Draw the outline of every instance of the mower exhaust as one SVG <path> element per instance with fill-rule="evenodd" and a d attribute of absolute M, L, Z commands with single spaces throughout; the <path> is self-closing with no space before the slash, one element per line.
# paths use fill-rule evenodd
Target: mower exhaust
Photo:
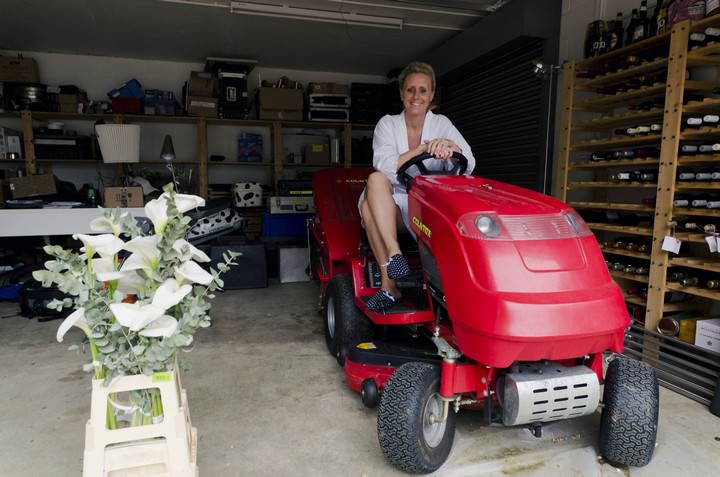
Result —
<path fill-rule="evenodd" d="M 550 362 L 518 364 L 511 372 L 506 373 L 498 387 L 500 403 L 503 409 L 503 423 L 508 426 L 546 422 L 583 416 L 594 413 L 600 403 L 600 385 L 596 373 L 585 366 L 577 366 L 569 367 Z"/>

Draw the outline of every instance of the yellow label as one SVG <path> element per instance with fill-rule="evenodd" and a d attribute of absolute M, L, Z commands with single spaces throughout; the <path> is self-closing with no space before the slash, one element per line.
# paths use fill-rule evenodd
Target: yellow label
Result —
<path fill-rule="evenodd" d="M 425 235 L 429 238 L 431 238 L 432 232 L 426 225 L 422 223 L 420 219 L 417 217 L 413 216 L 412 221 L 413 224 Z"/>
<path fill-rule="evenodd" d="M 157 372 L 153 373 L 152 378 L 152 382 L 168 382 L 172 381 L 173 373 L 168 371 L 164 372 Z"/>
<path fill-rule="evenodd" d="M 312 145 L 312 151 L 315 152 L 322 153 L 324 150 L 324 145 L 322 144 L 316 144 Z"/>
<path fill-rule="evenodd" d="M 366 349 L 364 350 L 371 349 L 376 349 L 376 346 L 371 342 L 366 342 L 364 343 L 359 343 L 359 344 L 355 346 L 360 349 Z"/>

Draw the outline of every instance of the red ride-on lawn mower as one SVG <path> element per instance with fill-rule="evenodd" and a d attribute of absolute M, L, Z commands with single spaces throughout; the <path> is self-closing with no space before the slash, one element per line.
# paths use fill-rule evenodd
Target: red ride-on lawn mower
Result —
<path fill-rule="evenodd" d="M 362 237 L 357 200 L 370 169 L 326 169 L 315 174 L 313 184 L 317 215 L 311 226 L 311 270 L 320 283 L 327 348 L 343 366 L 350 387 L 359 392 L 367 406 L 378 405 L 377 427 L 380 446 L 389 462 L 410 473 L 429 473 L 439 468 L 447 458 L 453 442 L 456 413 L 461 409 L 479 409 L 485 425 L 528 426 L 539 438 L 543 423 L 593 414 L 602 405 L 599 453 L 610 462 L 633 466 L 648 464 L 656 441 L 659 389 L 653 369 L 640 361 L 619 357 L 612 358 L 603 377 L 603 354 L 620 354 L 629 318 L 619 287 L 612 281 L 594 235 L 571 207 L 546 195 L 488 179 L 428 171 L 423 164 L 427 155 L 414 158 L 398 170 L 398 177 L 409 189 L 409 216 L 417 239 L 402 251 L 415 272 L 400 283 L 404 301 L 380 312 L 368 310 L 364 302 L 379 289 L 379 268 Z M 468 161 L 456 154 L 454 172 L 461 174 Z"/>

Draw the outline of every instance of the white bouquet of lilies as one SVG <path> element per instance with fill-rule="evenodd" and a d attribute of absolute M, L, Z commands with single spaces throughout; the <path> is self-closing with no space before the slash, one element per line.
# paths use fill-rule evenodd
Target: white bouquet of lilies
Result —
<path fill-rule="evenodd" d="M 72 307 L 73 311 L 58 328 L 57 337 L 59 342 L 73 325 L 81 329 L 87 337 L 92 355 L 92 362 L 84 367 L 87 371 L 94 370 L 96 378 L 108 381 L 117 376 L 151 373 L 174 370 L 178 350 L 190 347 L 198 328 L 210 326 L 209 299 L 213 298 L 212 292 L 224 285 L 219 275 L 233 265 L 236 253 L 227 253 L 222 261 L 208 271 L 197 262 L 210 262 L 209 256 L 185 240 L 190 218 L 182 214 L 205 204 L 205 200 L 197 196 L 175 193 L 170 183 L 159 198 L 149 201 L 145 207 L 145 215 L 152 222 L 153 230 L 146 234 L 129 214 L 118 209 L 105 209 L 104 215 L 91 222 L 91 227 L 98 235 L 73 235 L 85 245 L 78 252 L 51 245 L 44 248 L 45 252 L 54 259 L 45 262 L 45 269 L 33 273 L 34 278 L 47 286 L 54 285 L 73 298 L 52 301 L 48 306 L 57 309 Z M 181 367 L 186 364 L 177 358 Z"/>

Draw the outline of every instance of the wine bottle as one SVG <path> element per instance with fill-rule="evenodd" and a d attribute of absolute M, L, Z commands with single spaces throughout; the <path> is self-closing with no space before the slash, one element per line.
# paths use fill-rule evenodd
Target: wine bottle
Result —
<path fill-rule="evenodd" d="M 694 196 L 690 203 L 691 207 L 700 208 L 704 208 L 707 206 L 707 202 L 708 198 L 706 194 L 699 194 L 695 196 Z"/>
<path fill-rule="evenodd" d="M 638 158 L 658 158 L 660 155 L 660 148 L 648 147 L 646 148 L 637 148 L 633 150 L 633 157 Z"/>
<path fill-rule="evenodd" d="M 687 277 L 680 280 L 680 285 L 684 287 L 694 287 L 698 285 L 699 281 L 698 277 Z"/>
<path fill-rule="evenodd" d="M 698 147 L 698 152 L 702 154 L 710 154 L 718 152 L 720 152 L 720 143 L 714 143 L 712 144 L 703 144 Z M 696 180 L 700 180 L 702 179 L 698 179 L 696 176 Z"/>
<path fill-rule="evenodd" d="M 701 127 L 703 123 L 703 119 L 702 116 L 692 116 L 684 118 L 683 123 L 683 127 L 684 129 L 695 128 Z"/>
<path fill-rule="evenodd" d="M 667 274 L 666 279 L 669 281 L 678 282 L 684 279 L 685 279 L 689 278 L 689 274 L 687 272 L 681 271 L 669 271 Z"/>
<path fill-rule="evenodd" d="M 716 27 L 707 27 L 704 32 L 707 38 L 708 38 L 708 42 L 713 42 L 718 41 L 718 38 L 720 38 L 720 28 Z M 720 1 L 716 0 L 714 0 L 718 3 L 720 3 Z"/>
<path fill-rule="evenodd" d="M 710 209 L 716 209 L 720 208 L 720 198 L 715 197 L 713 198 L 709 198 L 707 202 L 706 207 Z"/>
<path fill-rule="evenodd" d="M 703 125 L 712 126 L 717 126 L 720 121 L 720 115 L 714 114 L 707 114 L 702 117 Z"/>
<path fill-rule="evenodd" d="M 691 48 L 698 47 L 706 45 L 708 41 L 705 33 L 696 32 L 690 34 L 689 39 L 689 47 Z"/>
<path fill-rule="evenodd" d="M 613 151 L 613 158 L 616 159 L 630 159 L 634 157 L 634 151 L 632 150 L 620 150 L 616 151 Z"/>
<path fill-rule="evenodd" d="M 712 178 L 712 169 L 708 169 L 706 168 L 700 170 L 695 173 L 695 181 L 710 181 Z"/>
<path fill-rule="evenodd" d="M 591 23 L 591 37 L 588 55 L 590 57 L 597 57 L 607 52 L 607 37 L 608 33 L 607 28 L 607 22 L 603 20 L 597 20 Z"/>
<path fill-rule="evenodd" d="M 623 25 L 623 16 L 622 12 L 617 12 L 616 17 L 613 23 L 612 27 L 609 32 L 608 51 L 613 51 L 622 47 L 623 45 L 624 28 Z"/>
<path fill-rule="evenodd" d="M 711 179 L 712 181 L 716 181 L 720 180 L 720 170 L 714 170 L 711 175 Z"/>
<path fill-rule="evenodd" d="M 698 150 L 698 146 L 696 145 L 689 144 L 685 144 L 680 146 L 680 154 L 683 155 L 692 155 L 696 154 Z"/>
<path fill-rule="evenodd" d="M 640 8 L 637 22 L 633 31 L 633 37 L 632 42 L 634 43 L 645 39 L 649 37 L 650 21 L 647 14 L 647 0 L 642 0 Z"/>
<path fill-rule="evenodd" d="M 695 180 L 695 173 L 694 171 L 686 170 L 680 169 L 682 170 L 679 170 L 677 175 L 677 179 L 681 181 L 691 181 Z"/>
<path fill-rule="evenodd" d="M 637 8 L 632 9 L 631 18 L 626 31 L 627 33 L 625 45 L 629 45 L 633 43 L 634 39 L 634 33 L 637 26 L 639 17 Z"/>
<path fill-rule="evenodd" d="M 706 287 L 710 289 L 716 289 L 720 288 L 720 280 L 716 279 L 711 279 L 706 282 Z"/>
<path fill-rule="evenodd" d="M 662 2 L 658 0 L 658 4 L 661 5 L 656 18 L 656 34 L 660 34 L 664 33 L 669 30 L 668 14 L 670 3 L 672 3 L 672 0 L 663 0 Z"/>
<path fill-rule="evenodd" d="M 651 171 L 642 171 L 640 175 L 639 180 L 645 182 L 655 181 L 656 179 L 655 173 Z"/>
<path fill-rule="evenodd" d="M 681 208 L 690 206 L 690 197 L 685 194 L 676 194 L 673 200 L 673 206 Z"/>

